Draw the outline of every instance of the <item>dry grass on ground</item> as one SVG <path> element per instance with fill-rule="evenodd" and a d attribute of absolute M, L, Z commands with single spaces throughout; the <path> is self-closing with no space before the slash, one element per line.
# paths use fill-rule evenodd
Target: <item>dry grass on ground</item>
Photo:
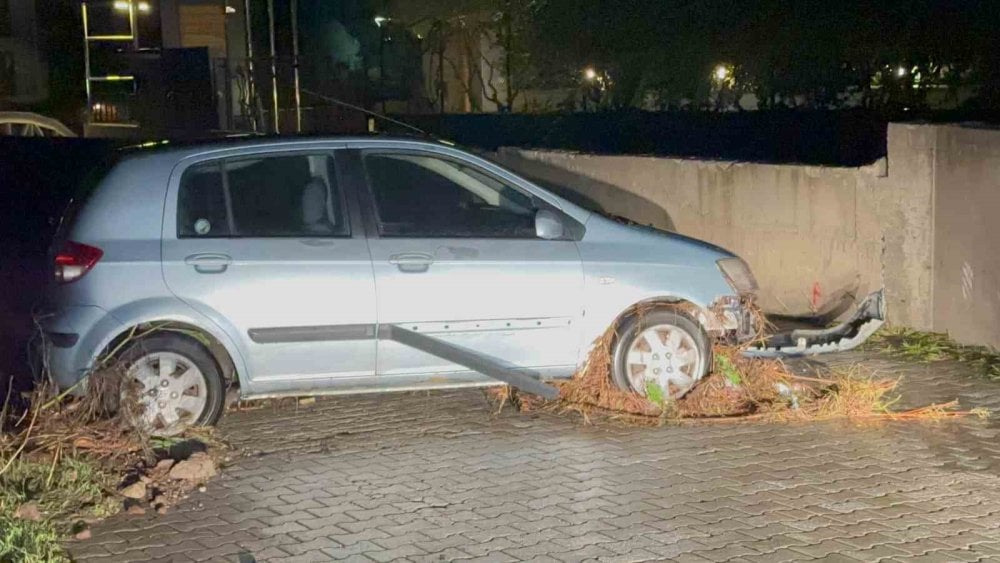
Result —
<path fill-rule="evenodd" d="M 896 400 L 897 380 L 876 377 L 859 366 L 843 371 L 834 371 L 827 377 L 807 377 L 794 374 L 780 360 L 743 357 L 741 348 L 717 345 L 713 348 L 714 370 L 680 399 L 655 402 L 639 394 L 618 389 L 612 381 L 609 373 L 614 332 L 609 330 L 594 346 L 586 364 L 572 379 L 554 382 L 562 395 L 557 401 L 546 401 L 535 396 L 522 394 L 507 387 L 493 388 L 490 392 L 501 410 L 509 403 L 524 411 L 577 412 L 588 421 L 595 416 L 637 424 L 650 425 L 689 421 L 738 422 L 745 421 L 778 422 L 840 419 L 859 420 L 876 420 L 937 419 L 962 416 L 987 416 L 986 410 L 961 411 L 955 401 L 906 411 L 896 411 L 891 408 Z"/>

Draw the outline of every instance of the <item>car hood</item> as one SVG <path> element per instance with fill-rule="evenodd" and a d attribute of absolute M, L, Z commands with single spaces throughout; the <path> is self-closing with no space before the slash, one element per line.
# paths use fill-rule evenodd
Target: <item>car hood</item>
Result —
<path fill-rule="evenodd" d="M 591 235 L 604 242 L 634 245 L 653 245 L 664 250 L 665 254 L 674 258 L 670 261 L 679 263 L 704 260 L 714 262 L 719 259 L 735 257 L 734 253 L 717 245 L 696 238 L 633 223 L 628 223 L 594 214 L 587 222 L 586 226 L 588 239 Z"/>
<path fill-rule="evenodd" d="M 678 233 L 674 232 L 664 231 L 650 226 L 634 225 L 624 225 L 627 227 L 641 231 L 648 235 L 661 238 L 665 238 L 683 244 L 690 245 L 708 252 L 716 254 L 721 258 L 735 257 L 736 255 L 730 251 L 722 247 L 706 241 Z"/>

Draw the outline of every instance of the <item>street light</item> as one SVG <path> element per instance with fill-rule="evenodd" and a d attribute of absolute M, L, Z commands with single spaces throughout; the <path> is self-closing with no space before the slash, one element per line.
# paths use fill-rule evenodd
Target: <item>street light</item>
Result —
<path fill-rule="evenodd" d="M 584 76 L 586 80 L 590 81 L 594 81 L 597 77 L 597 73 L 595 69 L 591 67 L 587 67 L 584 71 Z"/>
<path fill-rule="evenodd" d="M 124 12 L 128 12 L 130 8 L 130 4 L 129 0 L 115 0 L 112 5 L 114 10 Z M 150 3 L 146 1 L 138 1 L 135 5 L 137 11 L 143 13 L 150 13 L 152 9 Z"/>
<path fill-rule="evenodd" d="M 902 77 L 906 75 L 907 71 L 905 67 L 903 66 L 899 66 L 896 71 L 896 73 L 898 77 Z"/>
<path fill-rule="evenodd" d="M 723 64 L 718 64 L 714 70 L 714 76 L 716 80 L 720 82 L 724 81 L 728 78 L 730 74 L 730 70 L 727 66 Z"/>
<path fill-rule="evenodd" d="M 378 15 L 374 17 L 374 21 L 375 25 L 381 28 L 384 24 L 392 20 L 389 18 L 384 16 Z"/>

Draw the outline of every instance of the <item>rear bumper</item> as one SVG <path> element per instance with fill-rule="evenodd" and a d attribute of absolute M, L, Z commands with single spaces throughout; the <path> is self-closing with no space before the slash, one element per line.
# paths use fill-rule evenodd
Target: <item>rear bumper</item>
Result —
<path fill-rule="evenodd" d="M 44 337 L 42 353 L 44 357 L 44 366 L 55 384 L 64 389 L 71 387 L 81 380 L 91 368 L 106 335 L 115 334 L 120 325 L 102 309 L 95 306 L 68 306 L 49 310 L 36 317 Z"/>

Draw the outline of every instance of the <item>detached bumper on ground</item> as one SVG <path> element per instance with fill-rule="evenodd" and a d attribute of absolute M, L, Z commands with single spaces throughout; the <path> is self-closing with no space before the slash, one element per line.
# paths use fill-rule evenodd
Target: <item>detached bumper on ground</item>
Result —
<path fill-rule="evenodd" d="M 746 350 L 744 354 L 751 357 L 779 357 L 804 356 L 851 350 L 861 344 L 881 327 L 885 321 L 885 307 L 883 289 L 871 294 L 860 304 L 852 317 L 845 322 L 827 329 L 798 329 L 766 337 L 762 342 Z"/>

